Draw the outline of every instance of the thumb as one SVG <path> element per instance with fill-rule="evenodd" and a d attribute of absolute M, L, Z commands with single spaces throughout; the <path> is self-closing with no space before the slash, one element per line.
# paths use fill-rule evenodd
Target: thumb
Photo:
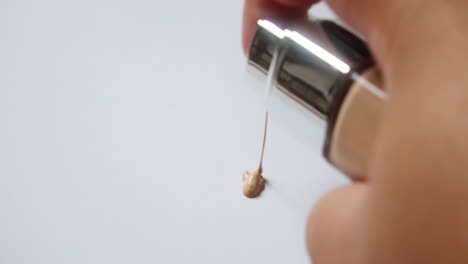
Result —
<path fill-rule="evenodd" d="M 366 263 L 364 258 L 366 233 L 364 220 L 366 211 L 365 209 L 368 190 L 369 186 L 365 183 L 354 183 L 336 189 L 328 193 L 316 204 L 309 217 L 307 227 L 306 236 L 308 251 L 314 263 L 347 263 L 351 264 L 358 263 Z"/>

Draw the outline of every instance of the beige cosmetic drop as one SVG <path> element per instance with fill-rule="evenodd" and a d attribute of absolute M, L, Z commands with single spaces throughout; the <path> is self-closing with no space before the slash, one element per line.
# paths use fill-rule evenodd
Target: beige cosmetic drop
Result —
<path fill-rule="evenodd" d="M 251 173 L 247 171 L 242 175 L 243 185 L 243 193 L 246 197 L 251 198 L 255 198 L 259 196 L 264 189 L 265 185 L 265 180 L 262 175 L 263 171 L 263 161 L 268 128 L 269 106 L 270 100 L 274 87 L 275 83 L 274 79 L 276 75 L 279 68 L 278 63 L 282 55 L 279 47 L 275 47 L 272 53 L 272 57 L 270 65 L 269 64 L 267 75 L 264 92 L 264 102 L 265 114 L 264 127 L 263 140 L 261 152 L 261 156 L 259 165 L 258 169 Z"/>
<path fill-rule="evenodd" d="M 265 112 L 265 120 L 263 138 L 260 161 L 258 169 L 252 172 L 247 171 L 242 175 L 243 187 L 243 194 L 248 198 L 255 198 L 259 196 L 264 189 L 265 185 L 265 180 L 262 175 L 263 169 L 263 160 L 265 148 L 267 131 L 268 125 L 268 112 Z"/>

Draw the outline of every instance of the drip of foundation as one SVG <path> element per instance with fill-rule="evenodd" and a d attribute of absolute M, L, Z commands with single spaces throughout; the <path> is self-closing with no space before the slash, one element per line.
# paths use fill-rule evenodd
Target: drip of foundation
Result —
<path fill-rule="evenodd" d="M 246 197 L 251 198 L 255 198 L 259 196 L 264 189 L 265 185 L 265 180 L 262 175 L 263 171 L 263 161 L 265 149 L 267 131 L 268 127 L 268 122 L 269 102 L 273 92 L 274 88 L 276 75 L 278 74 L 278 65 L 279 58 L 282 53 L 279 46 L 274 48 L 266 80 L 264 97 L 265 117 L 264 129 L 263 138 L 260 161 L 258 169 L 253 172 L 246 171 L 242 176 L 243 184 L 243 193 Z"/>
<path fill-rule="evenodd" d="M 263 169 L 263 160 L 265 148 L 266 138 L 268 123 L 268 111 L 265 114 L 265 119 L 263 139 L 260 161 L 258 169 L 253 172 L 246 171 L 242 176 L 243 184 L 243 193 L 246 197 L 251 198 L 256 198 L 261 194 L 264 189 L 265 185 L 265 180 L 262 175 Z"/>

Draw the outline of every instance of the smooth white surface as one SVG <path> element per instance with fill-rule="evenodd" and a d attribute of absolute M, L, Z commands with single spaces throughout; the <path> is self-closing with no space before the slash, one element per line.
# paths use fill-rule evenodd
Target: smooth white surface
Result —
<path fill-rule="evenodd" d="M 276 97 L 272 111 L 265 160 L 265 174 L 270 183 L 259 200 L 248 200 L 241 195 L 241 174 L 245 169 L 253 170 L 258 163 L 263 125 L 262 84 L 247 75 L 240 45 L 241 1 L 218 1 L 91 0 L 75 1 L 43 0 L 0 1 L 0 264 L 33 263 L 308 263 L 304 240 L 304 224 L 309 210 L 321 194 L 347 181 L 321 158 L 323 128 L 311 114 L 282 97 Z M 319 13 L 330 14 L 321 6 Z"/>

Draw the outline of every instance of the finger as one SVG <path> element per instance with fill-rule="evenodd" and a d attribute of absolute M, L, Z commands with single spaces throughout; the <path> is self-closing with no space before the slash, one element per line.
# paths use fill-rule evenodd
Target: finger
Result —
<path fill-rule="evenodd" d="M 243 43 L 243 50 L 246 54 L 256 27 L 256 23 L 258 19 L 281 16 L 282 17 L 288 16 L 297 17 L 306 15 L 307 11 L 311 5 L 319 1 L 320 0 L 249 0 L 245 0 L 244 7 L 242 43 Z"/>
<path fill-rule="evenodd" d="M 368 187 L 365 183 L 356 183 L 341 187 L 325 195 L 316 205 L 309 216 L 306 234 L 307 246 L 311 257 L 314 263 L 364 263 L 360 255 L 363 249 L 364 240 L 362 240 L 365 235 L 364 224 L 364 210 Z"/>

